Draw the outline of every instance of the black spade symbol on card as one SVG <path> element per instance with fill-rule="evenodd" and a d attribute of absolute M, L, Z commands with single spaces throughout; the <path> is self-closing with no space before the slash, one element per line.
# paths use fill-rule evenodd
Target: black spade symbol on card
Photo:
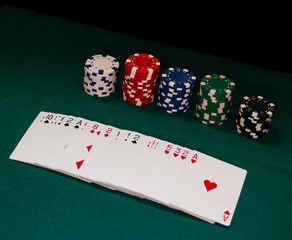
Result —
<path fill-rule="evenodd" d="M 47 120 L 43 122 L 46 124 L 50 122 Z"/>
<path fill-rule="evenodd" d="M 63 125 L 67 127 L 69 126 L 69 123 L 67 123 L 65 124 Z"/>

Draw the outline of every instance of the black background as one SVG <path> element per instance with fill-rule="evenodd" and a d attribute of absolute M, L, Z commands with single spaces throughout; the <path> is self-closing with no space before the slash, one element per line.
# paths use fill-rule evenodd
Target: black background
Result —
<path fill-rule="evenodd" d="M 122 1 L 115 2 L 109 1 L 91 1 L 58 2 L 50 1 L 33 2 L 23 1 L 7 1 L 1 3 L 16 6 L 92 25 L 109 30 L 164 43 L 192 50 L 268 68 L 291 73 L 291 57 L 292 49 L 291 45 L 292 15 L 288 3 L 284 5 L 278 1 L 236 1 L 212 1 L 208 0 L 200 1 L 134 1 L 130 2 Z"/>

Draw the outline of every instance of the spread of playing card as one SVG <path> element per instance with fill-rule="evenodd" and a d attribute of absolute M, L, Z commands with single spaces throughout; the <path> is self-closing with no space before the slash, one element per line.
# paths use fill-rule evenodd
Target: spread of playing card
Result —
<path fill-rule="evenodd" d="M 230 225 L 244 182 L 247 172 L 245 170 L 214 158 L 198 151 L 185 148 L 178 145 L 136 132 L 116 128 L 111 126 L 77 117 L 45 112 L 40 112 L 18 144 L 11 155 L 10 159 L 51 169 L 89 182 L 98 184 L 108 188 L 120 191 L 156 202 L 187 213 L 211 223 L 217 222 L 226 226 Z"/>

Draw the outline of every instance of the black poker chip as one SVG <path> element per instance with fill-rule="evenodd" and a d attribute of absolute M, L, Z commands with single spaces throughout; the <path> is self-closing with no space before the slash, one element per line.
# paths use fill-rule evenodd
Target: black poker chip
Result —
<path fill-rule="evenodd" d="M 265 136 L 269 131 L 274 113 L 275 105 L 267 99 L 262 96 L 245 96 L 242 100 L 239 109 L 238 113 L 235 120 L 235 127 L 238 133 L 245 136 L 252 138 L 259 138 Z"/>

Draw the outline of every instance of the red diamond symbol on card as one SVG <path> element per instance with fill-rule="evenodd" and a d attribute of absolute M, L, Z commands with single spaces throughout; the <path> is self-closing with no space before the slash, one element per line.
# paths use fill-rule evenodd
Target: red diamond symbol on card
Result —
<path fill-rule="evenodd" d="M 106 137 L 110 136 L 108 134 L 104 134 L 105 138 Z"/>
<path fill-rule="evenodd" d="M 90 151 L 93 145 L 89 145 L 91 146 L 87 146 L 88 153 Z"/>
<path fill-rule="evenodd" d="M 194 163 L 197 161 L 195 159 L 191 159 L 191 162 Z"/>
<path fill-rule="evenodd" d="M 82 165 L 84 161 L 85 160 L 83 160 L 76 162 L 77 168 L 77 169 L 81 169 L 80 168 Z"/>
<path fill-rule="evenodd" d="M 90 133 L 94 133 L 96 131 L 92 130 L 91 129 Z"/>
<path fill-rule="evenodd" d="M 174 157 L 177 157 L 179 155 L 177 153 L 173 153 Z"/>
<path fill-rule="evenodd" d="M 100 131 L 98 131 L 97 134 L 98 135 L 102 132 Z"/>
<path fill-rule="evenodd" d="M 165 154 L 169 154 L 169 151 L 167 150 L 165 150 Z"/>

